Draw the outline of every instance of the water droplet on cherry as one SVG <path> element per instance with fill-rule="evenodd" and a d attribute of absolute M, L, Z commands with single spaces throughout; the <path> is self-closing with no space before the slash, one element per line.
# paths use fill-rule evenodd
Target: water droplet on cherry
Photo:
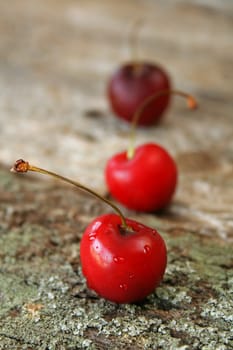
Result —
<path fill-rule="evenodd" d="M 121 257 L 114 257 L 113 260 L 115 263 L 123 263 L 125 260 L 125 258 Z"/>
<path fill-rule="evenodd" d="M 89 236 L 89 240 L 92 241 L 96 239 L 96 233 L 90 233 Z"/>
<path fill-rule="evenodd" d="M 128 287 L 127 284 L 124 283 L 119 285 L 120 289 L 125 290 L 123 291 L 127 291 Z"/>
<path fill-rule="evenodd" d="M 146 245 L 144 247 L 144 253 L 147 254 L 151 252 L 151 250 L 150 246 Z"/>
<path fill-rule="evenodd" d="M 135 275 L 131 273 L 129 276 L 129 279 L 133 279 L 135 276 Z"/>

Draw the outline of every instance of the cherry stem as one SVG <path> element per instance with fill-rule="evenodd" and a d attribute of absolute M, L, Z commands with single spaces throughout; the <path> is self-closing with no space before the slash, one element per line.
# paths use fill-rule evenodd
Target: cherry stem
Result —
<path fill-rule="evenodd" d="M 135 138 L 136 128 L 139 120 L 143 112 L 148 105 L 155 100 L 164 95 L 173 95 L 171 94 L 177 95 L 183 97 L 187 99 L 187 102 L 188 108 L 192 109 L 196 109 L 198 105 L 196 99 L 191 95 L 178 90 L 163 90 L 151 95 L 145 99 L 137 109 L 133 117 L 131 125 L 130 136 L 130 144 L 128 148 L 127 155 L 127 159 L 132 159 L 134 155 L 135 151 Z"/>
<path fill-rule="evenodd" d="M 141 28 L 144 23 L 144 19 L 142 18 L 138 18 L 133 24 L 131 28 L 130 35 L 130 39 L 129 37 L 130 42 L 131 54 L 131 61 L 132 59 L 135 74 L 137 74 L 140 70 L 142 65 L 139 61 L 139 37 L 139 32 Z"/>
<path fill-rule="evenodd" d="M 20 173 L 24 173 L 30 171 L 39 173 L 51 176 L 52 177 L 58 179 L 75 186 L 76 187 L 87 192 L 101 200 L 113 208 L 119 215 L 121 219 L 122 223 L 122 228 L 127 231 L 132 231 L 132 229 L 127 225 L 126 220 L 120 209 L 116 206 L 110 201 L 103 197 L 99 194 L 83 185 L 78 182 L 72 180 L 62 176 L 50 171 L 35 166 L 28 164 L 30 163 L 21 159 L 20 159 L 15 162 L 15 163 L 11 170 L 13 172 Z"/>

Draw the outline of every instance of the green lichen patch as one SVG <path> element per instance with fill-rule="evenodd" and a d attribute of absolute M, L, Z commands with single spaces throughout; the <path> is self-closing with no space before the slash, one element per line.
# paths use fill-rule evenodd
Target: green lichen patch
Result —
<path fill-rule="evenodd" d="M 8 175 L 3 171 L 4 181 L 0 179 L 4 185 L 0 191 L 4 199 L 1 203 L 0 252 L 0 349 L 74 350 L 79 349 L 117 349 L 140 350 L 145 349 L 188 350 L 211 349 L 226 350 L 233 349 L 231 329 L 233 321 L 232 317 L 233 299 L 232 246 L 227 242 L 206 237 L 195 232 L 190 232 L 184 227 L 174 233 L 167 229 L 166 216 L 137 215 L 137 220 L 158 228 L 166 241 L 168 249 L 168 265 L 163 282 L 144 302 L 130 305 L 126 304 L 120 305 L 103 300 L 87 288 L 81 270 L 79 258 L 79 244 L 85 226 L 94 216 L 104 212 L 102 205 L 84 195 L 79 196 L 65 187 L 58 187 L 53 183 L 33 181 L 26 184 L 22 177 L 6 180 Z"/>

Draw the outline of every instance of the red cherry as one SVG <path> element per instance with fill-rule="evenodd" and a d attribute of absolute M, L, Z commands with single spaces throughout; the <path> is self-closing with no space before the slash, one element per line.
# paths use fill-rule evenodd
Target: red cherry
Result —
<path fill-rule="evenodd" d="M 18 173 L 23 173 L 29 171 L 39 172 L 62 180 L 86 191 L 110 205 L 119 215 L 113 214 L 104 215 L 97 218 L 87 227 L 81 240 L 80 250 L 82 270 L 89 287 L 97 292 L 101 296 L 111 301 L 122 303 L 130 303 L 142 300 L 153 291 L 162 279 L 166 268 L 167 258 L 166 247 L 164 241 L 157 231 L 132 220 L 125 218 L 118 207 L 92 190 L 84 186 L 79 183 L 49 171 L 31 165 L 20 158 L 11 170 Z"/>
<path fill-rule="evenodd" d="M 158 210 L 167 206 L 170 202 L 175 191 L 177 180 L 177 168 L 173 159 L 165 149 L 158 145 L 151 143 L 147 143 L 136 148 L 133 158 L 129 159 L 126 151 L 117 154 L 108 161 L 105 171 L 107 185 L 112 196 L 125 206 L 133 210 L 149 212 Z"/>
<path fill-rule="evenodd" d="M 118 69 L 116 71 L 110 79 L 107 89 L 107 93 L 110 104 L 116 116 L 124 119 L 130 123 L 137 109 L 143 102 L 148 97 L 158 92 L 171 89 L 170 79 L 167 73 L 159 66 L 149 62 L 144 62 L 142 63 L 128 63 L 123 65 Z M 139 121 L 140 125 L 148 126 L 155 123 L 159 122 L 168 106 L 170 99 L 170 95 L 166 94 L 161 96 L 146 107 L 143 112 Z"/>
<path fill-rule="evenodd" d="M 144 299 L 148 295 L 153 292 L 160 282 L 164 274 L 167 260 L 166 255 L 166 247 L 162 238 L 157 231 L 152 229 L 132 220 L 126 219 L 126 223 L 131 228 L 130 232 L 121 227 L 121 219 L 118 215 L 112 214 L 108 214 L 100 217 L 94 220 L 87 228 L 84 234 L 81 242 L 80 251 L 83 274 L 86 278 L 88 286 L 106 299 L 119 303 L 130 303 Z"/>

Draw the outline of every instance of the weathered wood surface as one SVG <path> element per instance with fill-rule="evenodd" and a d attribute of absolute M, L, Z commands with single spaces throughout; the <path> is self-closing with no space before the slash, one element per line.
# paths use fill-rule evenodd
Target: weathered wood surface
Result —
<path fill-rule="evenodd" d="M 233 207 L 232 58 L 233 8 L 231 1 L 118 1 L 22 0 L 0 3 L 0 159 L 1 167 L 0 178 L 0 349 L 183 349 L 233 349 L 231 330 L 232 324 L 232 261 Z M 158 127 L 137 130 L 137 144 L 150 140 L 161 143 L 174 155 L 179 168 L 179 186 L 172 205 L 165 212 L 155 215 L 144 215 L 125 210 L 126 214 L 158 229 L 167 241 L 169 252 L 168 269 L 162 285 L 141 305 L 114 305 L 98 298 L 86 288 L 79 266 L 79 242 L 85 226 L 97 215 L 110 209 L 85 195 L 56 183 L 36 180 L 29 176 L 14 176 L 7 170 L 17 158 L 23 157 L 37 164 L 79 179 L 106 194 L 103 172 L 106 161 L 110 155 L 127 147 L 128 126 L 113 117 L 106 102 L 105 91 L 107 78 L 121 61 L 129 59 L 130 53 L 127 38 L 132 22 L 139 17 L 149 18 L 141 33 L 140 57 L 157 61 L 167 67 L 177 88 L 186 89 L 197 97 L 200 107 L 196 112 L 188 112 L 182 100 L 175 100 L 165 119 Z"/>

